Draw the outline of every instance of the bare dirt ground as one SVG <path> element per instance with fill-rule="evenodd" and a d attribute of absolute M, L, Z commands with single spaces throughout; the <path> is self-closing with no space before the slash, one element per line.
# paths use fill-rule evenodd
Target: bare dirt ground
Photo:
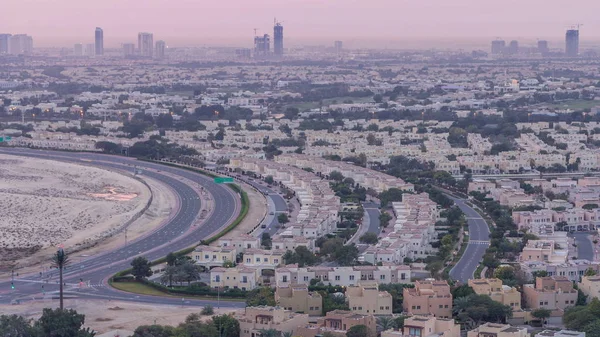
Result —
<path fill-rule="evenodd" d="M 69 299 L 66 305 L 69 309 L 74 309 L 79 313 L 86 314 L 85 326 L 102 333 L 118 329 L 134 331 L 138 326 L 151 324 L 170 325 L 175 326 L 184 321 L 187 315 L 194 313 L 200 313 L 202 307 L 180 306 L 167 306 L 151 304 L 141 304 L 117 301 L 76 299 Z M 54 308 L 58 306 L 57 300 L 52 301 L 48 300 L 46 301 L 32 302 L 19 305 L 4 305 L 0 306 L 0 315 L 9 314 L 14 314 L 21 315 L 27 318 L 35 319 L 40 318 L 43 308 Z M 217 310 L 215 307 L 215 314 L 232 313 L 239 311 L 241 309 L 223 309 Z M 204 317 L 208 319 L 209 315 Z"/>
<path fill-rule="evenodd" d="M 98 242 L 94 246 L 77 253 L 79 258 L 125 244 L 125 232 L 129 241 L 146 233 L 160 224 L 168 217 L 176 203 L 175 195 L 166 186 L 143 176 L 138 177 L 150 186 L 150 189 L 141 182 L 120 172 L 115 172 L 93 167 L 55 161 L 0 155 L 0 203 L 3 207 L 3 215 L 0 219 L 0 264 L 7 268 L 15 266 L 19 269 L 45 262 L 54 251 L 57 245 L 62 244 L 67 250 L 87 242 Z M 146 206 L 151 194 L 151 188 L 154 200 L 144 214 L 128 226 L 127 230 L 121 233 L 113 234 L 123 225 Z"/>
<path fill-rule="evenodd" d="M 245 234 L 252 230 L 264 217 L 267 211 L 266 201 L 264 196 L 251 187 L 245 184 L 240 184 L 243 190 L 247 193 L 248 197 L 250 203 L 248 212 L 246 216 L 242 222 L 234 229 L 230 232 L 225 235 L 224 238 L 233 238 L 238 236 L 243 233 Z M 218 244 L 218 241 L 213 244 Z"/>

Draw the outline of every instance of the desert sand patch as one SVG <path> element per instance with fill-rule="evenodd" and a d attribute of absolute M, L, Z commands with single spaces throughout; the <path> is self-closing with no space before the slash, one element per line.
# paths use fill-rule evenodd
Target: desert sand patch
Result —
<path fill-rule="evenodd" d="M 67 249 L 108 237 L 145 208 L 150 196 L 150 191 L 146 185 L 130 176 L 94 167 L 63 162 L 5 155 L 0 155 L 0 202 L 2 213 L 0 220 L 0 261 L 14 261 L 48 247 L 63 245 Z"/>

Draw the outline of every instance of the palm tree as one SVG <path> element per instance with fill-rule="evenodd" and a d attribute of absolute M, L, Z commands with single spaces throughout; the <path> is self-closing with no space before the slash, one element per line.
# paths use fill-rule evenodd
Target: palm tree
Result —
<path fill-rule="evenodd" d="M 384 331 L 388 330 L 392 328 L 396 328 L 396 326 L 395 322 L 392 317 L 384 316 L 379 316 L 381 317 L 377 317 L 377 327 L 380 331 Z"/>
<path fill-rule="evenodd" d="M 464 297 L 459 297 L 455 299 L 454 298 L 453 309 L 455 315 L 456 315 L 466 310 L 471 304 L 470 297 L 468 296 L 462 296 Z"/>
<path fill-rule="evenodd" d="M 273 329 L 264 329 L 260 330 L 260 336 L 263 337 L 281 337 L 282 333 L 280 331 Z"/>
<path fill-rule="evenodd" d="M 63 302 L 63 270 L 69 262 L 68 256 L 61 247 L 52 257 L 52 265 L 59 270 L 59 286 L 60 310 L 64 309 Z"/>
<path fill-rule="evenodd" d="M 293 332 L 283 332 L 282 337 L 293 337 Z"/>

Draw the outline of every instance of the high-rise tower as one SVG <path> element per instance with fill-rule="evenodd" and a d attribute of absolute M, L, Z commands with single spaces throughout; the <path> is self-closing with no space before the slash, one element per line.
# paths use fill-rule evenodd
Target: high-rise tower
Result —
<path fill-rule="evenodd" d="M 153 34 L 151 33 L 142 32 L 138 34 L 138 51 L 140 55 L 140 56 L 145 57 L 152 58 L 153 54 Z"/>
<path fill-rule="evenodd" d="M 274 54 L 279 57 L 282 57 L 284 52 L 283 51 L 283 27 L 280 23 L 275 20 L 274 25 Z"/>
<path fill-rule="evenodd" d="M 494 55 L 504 54 L 506 47 L 506 43 L 504 40 L 500 40 L 499 39 L 492 41 L 491 49 L 491 53 Z"/>
<path fill-rule="evenodd" d="M 270 37 L 267 33 L 262 36 L 255 36 L 254 41 L 254 57 L 266 57 L 269 55 L 270 51 Z"/>
<path fill-rule="evenodd" d="M 160 40 L 156 42 L 155 47 L 155 57 L 158 59 L 164 59 L 165 57 L 165 51 L 166 45 L 165 41 L 161 40 Z"/>
<path fill-rule="evenodd" d="M 95 30 L 95 55 L 103 55 L 104 53 L 103 35 L 103 31 L 102 28 L 98 27 Z"/>
<path fill-rule="evenodd" d="M 579 53 L 579 28 L 575 29 L 571 29 L 567 30 L 566 35 L 565 41 L 566 43 L 565 48 L 565 52 L 566 56 L 571 57 L 577 57 Z"/>
<path fill-rule="evenodd" d="M 11 35 L 12 34 L 0 34 L 0 54 L 8 54 L 9 52 L 9 46 Z"/>
<path fill-rule="evenodd" d="M 548 54 L 549 50 L 548 41 L 546 40 L 539 40 L 537 45 L 538 49 L 538 52 L 544 55 Z"/>

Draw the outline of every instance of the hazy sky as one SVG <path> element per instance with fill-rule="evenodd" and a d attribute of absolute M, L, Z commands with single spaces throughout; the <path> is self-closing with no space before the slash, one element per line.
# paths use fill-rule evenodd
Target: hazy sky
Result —
<path fill-rule="evenodd" d="M 115 47 L 124 42 L 135 42 L 139 31 L 153 32 L 155 40 L 162 39 L 173 45 L 190 45 L 215 44 L 220 39 L 226 44 L 250 43 L 255 27 L 260 32 L 272 34 L 273 17 L 284 22 L 284 34 L 289 44 L 341 40 L 349 41 L 373 38 L 395 40 L 415 38 L 432 38 L 461 39 L 474 37 L 491 39 L 497 36 L 507 39 L 540 37 L 561 40 L 568 24 L 583 23 L 582 39 L 600 36 L 600 0 L 358 0 L 3 0 L 0 15 L 0 33 L 27 33 L 34 37 L 36 45 L 43 46 L 53 44 L 66 46 L 76 42 L 92 43 L 95 26 L 103 27 L 106 47 Z"/>

